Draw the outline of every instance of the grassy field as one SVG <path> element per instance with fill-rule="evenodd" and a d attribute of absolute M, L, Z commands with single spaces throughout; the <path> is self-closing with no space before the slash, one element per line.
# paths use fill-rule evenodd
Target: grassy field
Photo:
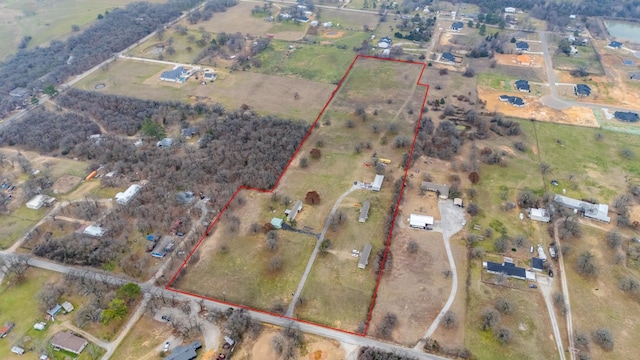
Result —
<path fill-rule="evenodd" d="M 60 39 L 72 34 L 71 25 L 80 25 L 81 30 L 91 25 L 96 19 L 97 15 L 132 2 L 132 0 L 103 0 L 98 3 L 90 0 L 57 0 L 30 2 L 15 0 L 3 0 L 0 4 L 0 36 L 3 40 L 0 44 L 0 59 L 15 52 L 22 38 L 27 35 L 32 37 L 28 47 L 40 46 L 54 39 Z M 157 3 L 164 2 L 164 0 L 148 0 L 148 2 Z"/>
<path fill-rule="evenodd" d="M 381 225 L 389 205 L 393 180 L 403 175 L 399 165 L 405 148 L 394 148 L 393 137 L 401 135 L 412 139 L 416 115 L 409 115 L 409 107 L 418 110 L 425 90 L 414 85 L 422 66 L 362 59 L 357 63 L 325 114 L 299 153 L 275 190 L 276 196 L 243 191 L 240 195 L 248 204 L 233 206 L 216 227 L 213 235 L 199 250 L 201 260 L 190 267 L 187 274 L 176 286 L 182 289 L 200 293 L 206 288 L 208 296 L 270 310 L 276 302 L 288 303 L 316 240 L 311 236 L 278 231 L 280 257 L 283 261 L 282 269 L 276 272 L 268 270 L 271 255 L 265 248 L 265 234 L 250 234 L 249 225 L 253 223 L 262 225 L 274 217 L 281 217 L 286 206 L 282 201 L 286 196 L 292 201 L 303 198 L 308 190 L 318 191 L 322 203 L 315 205 L 306 205 L 296 219 L 297 228 L 319 233 L 327 220 L 327 215 L 337 199 L 357 181 L 371 182 L 375 175 L 374 169 L 363 165 L 371 161 L 372 154 L 391 159 L 392 163 L 386 170 L 386 178 L 381 193 L 373 193 L 357 190 L 340 204 L 349 220 L 334 233 L 330 231 L 326 236 L 332 240 L 331 252 L 317 260 L 303 291 L 304 302 L 296 311 L 296 316 L 353 331 L 365 319 L 375 279 L 371 263 L 365 271 L 358 270 L 350 251 L 370 241 L 374 246 L 374 253 L 381 247 L 383 237 Z M 360 203 L 368 198 L 373 205 L 368 223 L 361 224 L 356 221 L 355 203 Z M 318 159 L 309 159 L 306 169 L 299 166 L 302 157 L 309 157 L 310 150 L 317 146 L 323 155 Z M 242 219 L 239 230 L 230 232 L 229 219 L 234 216 Z M 355 104 L 361 104 L 367 114 L 367 121 L 363 122 L 355 113 Z M 203 286 L 202 278 L 211 278 L 211 286 Z M 214 278 L 204 274 L 221 274 Z M 371 130 L 374 125 L 379 130 L 375 133 Z M 368 260 L 373 264 L 375 253 Z M 356 146 L 362 146 L 358 152 L 354 151 Z"/>
<path fill-rule="evenodd" d="M 84 79 L 75 87 L 93 92 L 96 85 L 101 83 L 107 86 L 101 92 L 159 100 L 182 101 L 192 103 L 197 101 L 207 103 L 221 103 L 229 109 L 238 109 L 245 103 L 261 114 L 279 116 L 284 118 L 305 120 L 309 122 L 313 121 L 335 87 L 329 84 L 291 78 L 286 78 L 250 72 L 237 72 L 231 73 L 220 71 L 216 81 L 205 86 L 200 84 L 197 80 L 191 79 L 183 84 L 176 84 L 159 81 L 159 77 L 162 71 L 170 70 L 171 66 L 147 63 L 139 61 L 123 60 L 111 65 L 108 71 L 99 71 Z M 294 95 L 297 91 L 299 99 L 295 100 Z"/>
<path fill-rule="evenodd" d="M 584 67 L 590 74 L 597 75 L 604 75 L 604 70 L 592 45 L 589 44 L 585 46 L 577 46 L 578 54 L 569 56 L 552 48 L 553 54 L 552 60 L 554 68 L 562 70 L 572 70 Z M 557 44 L 560 38 L 556 37 L 551 39 L 552 43 Z"/>
<path fill-rule="evenodd" d="M 165 32 L 161 39 L 155 36 L 142 43 L 131 51 L 128 55 L 152 59 L 157 59 L 161 53 L 164 60 L 182 63 L 190 64 L 197 55 L 202 49 L 195 44 L 188 41 L 189 36 L 193 36 L 197 40 L 201 38 L 201 32 L 193 29 L 189 29 L 186 35 L 179 35 L 175 29 L 170 29 Z M 170 54 L 165 50 L 170 46 L 175 50 L 175 54 Z M 157 47 L 164 47 L 164 51 L 157 52 L 153 50 Z"/>
<path fill-rule="evenodd" d="M 573 249 L 565 259 L 565 268 L 569 287 L 574 329 L 589 336 L 595 329 L 603 327 L 609 329 L 613 335 L 614 341 L 614 347 L 612 351 L 605 351 L 592 342 L 589 346 L 589 351 L 593 359 L 613 359 L 634 358 L 632 354 L 638 352 L 638 344 L 634 334 L 640 332 L 640 323 L 631 315 L 640 312 L 640 304 L 635 297 L 623 292 L 618 287 L 618 282 L 622 277 L 630 276 L 640 279 L 640 272 L 626 267 L 622 264 L 616 265 L 614 259 L 618 250 L 611 249 L 605 244 L 605 232 L 583 226 L 583 236 L 579 239 L 572 239 L 563 243 L 571 245 Z M 580 253 L 587 250 L 593 252 L 598 272 L 595 277 L 583 277 L 576 272 L 576 260 Z"/>
<path fill-rule="evenodd" d="M 126 360 L 135 360 L 142 359 L 146 356 L 154 351 L 166 339 L 171 335 L 171 328 L 165 325 L 161 325 L 150 316 L 142 316 L 131 330 L 128 336 L 126 336 L 114 353 L 112 358 Z"/>
<path fill-rule="evenodd" d="M 19 208 L 10 213 L 0 215 L 0 228 L 2 228 L 2 236 L 0 236 L 0 248 L 5 249 L 9 248 L 14 242 L 34 226 L 39 221 L 40 221 L 48 209 L 44 208 L 37 210 L 28 209 L 26 206 L 20 206 Z"/>

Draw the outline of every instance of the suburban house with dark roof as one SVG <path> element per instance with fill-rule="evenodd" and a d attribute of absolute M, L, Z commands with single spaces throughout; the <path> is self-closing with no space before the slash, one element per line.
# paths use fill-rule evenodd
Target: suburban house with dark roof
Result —
<path fill-rule="evenodd" d="M 621 48 L 623 44 L 621 42 L 615 41 L 611 41 L 607 46 L 610 48 L 615 49 L 619 49 Z"/>
<path fill-rule="evenodd" d="M 169 355 L 164 359 L 171 360 L 191 360 L 196 358 L 197 354 L 196 350 L 201 349 L 202 345 L 200 341 L 195 341 L 185 346 L 179 346 L 175 347 Z"/>
<path fill-rule="evenodd" d="M 430 182 L 422 182 L 421 185 L 421 190 L 426 191 L 436 192 L 439 197 L 444 200 L 448 199 L 449 193 L 449 188 L 447 185 L 443 185 Z"/>
<path fill-rule="evenodd" d="M 529 51 L 530 48 L 528 43 L 524 41 L 518 41 L 515 46 L 517 51 Z"/>
<path fill-rule="evenodd" d="M 500 95 L 498 99 L 502 102 L 508 102 L 512 105 L 516 107 L 524 107 L 525 103 L 523 99 L 519 97 L 506 95 Z"/>
<path fill-rule="evenodd" d="M 370 207 L 370 203 L 369 201 L 365 201 L 362 206 L 360 210 L 359 222 L 363 223 L 367 220 Z"/>
<path fill-rule="evenodd" d="M 161 82 L 162 81 L 175 82 L 182 82 L 180 81 L 183 76 L 183 71 L 185 69 L 181 66 L 179 66 L 171 70 L 163 72 L 160 77 Z"/>
<path fill-rule="evenodd" d="M 588 85 L 584 84 L 576 84 L 574 87 L 574 94 L 579 97 L 585 97 L 591 95 L 591 89 Z"/>
<path fill-rule="evenodd" d="M 536 271 L 542 271 L 544 268 L 544 262 L 542 259 L 534 257 L 532 257 L 531 262 L 531 268 Z"/>
<path fill-rule="evenodd" d="M 501 264 L 493 262 L 483 262 L 483 266 L 489 273 L 498 274 L 503 274 L 510 277 L 519 279 L 526 280 L 527 278 L 526 270 L 524 268 L 516 267 L 515 264 L 509 262 L 505 262 Z"/>
<path fill-rule="evenodd" d="M 368 259 L 370 255 L 372 248 L 371 244 L 367 243 L 364 247 L 359 257 L 358 268 L 365 269 L 368 264 Z"/>
<path fill-rule="evenodd" d="M 522 92 L 530 92 L 530 86 L 528 81 L 526 80 L 517 80 L 516 79 L 515 84 L 516 89 Z"/>
<path fill-rule="evenodd" d="M 626 122 L 636 122 L 639 120 L 639 116 L 637 113 L 631 112 L 626 112 L 616 111 L 614 114 L 615 118 L 621 121 Z"/>
<path fill-rule="evenodd" d="M 453 22 L 450 27 L 450 29 L 454 31 L 458 31 L 462 30 L 464 26 L 463 22 L 459 22 Z"/>
<path fill-rule="evenodd" d="M 84 339 L 73 334 L 69 331 L 56 333 L 51 340 L 51 344 L 56 351 L 63 350 L 71 352 L 78 355 L 81 353 L 88 344 L 87 340 Z"/>
<path fill-rule="evenodd" d="M 289 221 L 294 221 L 298 213 L 302 210 L 303 204 L 302 200 L 297 200 L 292 208 L 290 209 L 285 210 L 285 216 L 286 214 Z"/>
<path fill-rule="evenodd" d="M 452 53 L 448 52 L 443 52 L 440 58 L 441 61 L 446 62 L 455 63 L 455 57 Z"/>

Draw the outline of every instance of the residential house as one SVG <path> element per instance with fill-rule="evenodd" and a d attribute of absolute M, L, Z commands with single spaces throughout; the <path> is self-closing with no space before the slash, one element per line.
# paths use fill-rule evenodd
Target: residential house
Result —
<path fill-rule="evenodd" d="M 588 85 L 584 84 L 576 84 L 574 87 L 574 94 L 579 97 L 585 97 L 590 95 L 591 93 L 591 89 Z"/>
<path fill-rule="evenodd" d="M 512 105 L 516 107 L 524 107 L 525 104 L 523 99 L 519 97 L 506 95 L 500 95 L 498 99 L 502 102 L 508 102 Z"/>
<path fill-rule="evenodd" d="M 450 27 L 451 30 L 454 31 L 458 32 L 462 30 L 464 26 L 463 22 L 459 22 L 453 22 Z"/>
<path fill-rule="evenodd" d="M 178 66 L 173 69 L 168 71 L 163 72 L 160 77 L 161 82 L 162 81 L 175 82 L 182 82 L 185 80 L 181 80 L 183 77 L 183 73 L 184 69 L 182 66 Z"/>
<path fill-rule="evenodd" d="M 449 195 L 449 188 L 447 185 L 443 185 L 430 182 L 422 182 L 421 185 L 421 190 L 426 191 L 436 192 L 439 198 L 444 200 L 448 199 Z"/>
<path fill-rule="evenodd" d="M 360 253 L 358 265 L 358 268 L 365 269 L 368 264 L 368 259 L 370 255 L 372 248 L 371 244 L 367 243 L 364 247 L 362 251 Z"/>
<path fill-rule="evenodd" d="M 416 228 L 428 230 L 434 223 L 434 218 L 431 216 L 421 215 L 415 214 L 411 214 L 409 219 L 408 219 L 410 227 L 412 228 Z"/>
<path fill-rule="evenodd" d="M 516 89 L 522 92 L 530 92 L 530 85 L 528 81 L 526 80 L 517 80 L 516 79 L 515 84 Z"/>
<path fill-rule="evenodd" d="M 384 175 L 376 175 L 372 184 L 371 185 L 371 190 L 376 191 L 380 191 L 383 183 L 384 177 Z"/>
<path fill-rule="evenodd" d="M 505 262 L 501 264 L 493 262 L 483 262 L 483 268 L 487 269 L 487 272 L 495 274 L 503 274 L 510 277 L 523 280 L 527 280 L 527 273 L 524 268 L 516 267 L 515 264 L 509 262 Z"/>
<path fill-rule="evenodd" d="M 518 41 L 515 46 L 517 51 L 529 51 L 530 48 L 528 43 L 524 41 Z"/>
<path fill-rule="evenodd" d="M 559 195 L 555 195 L 554 200 L 558 204 L 569 208 L 581 213 L 585 217 L 591 218 L 597 220 L 608 223 L 610 222 L 610 218 L 608 215 L 608 205 L 604 204 L 594 204 L 587 202 L 570 198 L 565 196 Z"/>
<path fill-rule="evenodd" d="M 124 192 L 120 192 L 116 194 L 115 198 L 117 203 L 123 205 L 124 205 L 128 204 L 135 195 L 139 192 L 141 188 L 140 185 L 134 184 L 133 184 Z"/>
<path fill-rule="evenodd" d="M 37 210 L 41 208 L 43 206 L 49 206 L 53 204 L 56 200 L 55 198 L 45 195 L 41 194 L 34 196 L 31 200 L 26 203 L 26 207 L 30 209 Z"/>
<path fill-rule="evenodd" d="M 191 360 L 196 358 L 197 354 L 196 350 L 201 349 L 202 345 L 200 341 L 195 341 L 185 346 L 179 346 L 175 347 L 169 355 L 164 359 L 169 360 Z"/>
<path fill-rule="evenodd" d="M 98 238 L 103 236 L 107 231 L 107 230 L 99 226 L 93 225 L 89 225 L 84 229 L 82 233 L 89 236 Z"/>
<path fill-rule="evenodd" d="M 6 322 L 0 329 L 0 338 L 4 338 L 5 337 L 12 331 L 15 326 L 16 325 L 12 322 Z"/>
<path fill-rule="evenodd" d="M 503 102 L 509 102 L 509 99 L 512 97 L 508 95 L 500 95 L 499 98 L 500 101 Z"/>
<path fill-rule="evenodd" d="M 272 218 L 270 223 L 272 224 L 275 229 L 281 229 L 283 225 L 284 221 L 282 218 Z"/>
<path fill-rule="evenodd" d="M 15 97 L 21 98 L 26 96 L 29 95 L 29 90 L 25 88 L 19 87 L 18 87 L 14 89 L 9 93 L 10 96 Z"/>
<path fill-rule="evenodd" d="M 294 221 L 298 213 L 302 210 L 303 206 L 303 204 L 302 200 L 297 200 L 294 204 L 294 206 L 290 209 L 285 210 L 285 215 L 287 215 L 287 219 L 290 221 Z"/>
<path fill-rule="evenodd" d="M 453 54 L 449 52 L 446 52 L 441 55 L 440 60 L 444 62 L 455 63 L 456 59 L 454 55 Z"/>
<path fill-rule="evenodd" d="M 359 222 L 363 223 L 367 220 L 370 207 L 370 201 L 365 201 L 362 206 L 360 210 Z"/>
<path fill-rule="evenodd" d="M 626 112 L 616 111 L 614 114 L 615 118 L 621 121 L 626 122 L 638 122 L 639 118 L 639 114 L 632 112 Z"/>
<path fill-rule="evenodd" d="M 505 7 L 504 12 L 510 14 L 512 14 L 516 12 L 516 9 L 513 7 Z"/>
<path fill-rule="evenodd" d="M 550 222 L 550 216 L 547 210 L 543 208 L 531 208 L 530 210 L 529 208 L 530 219 L 536 221 L 543 222 L 547 223 Z"/>
<path fill-rule="evenodd" d="M 542 259 L 534 257 L 532 257 L 531 262 L 531 268 L 536 271 L 542 271 L 544 268 L 544 262 Z"/>
<path fill-rule="evenodd" d="M 53 336 L 50 342 L 54 349 L 58 351 L 63 350 L 79 355 L 89 343 L 84 339 L 75 335 L 69 331 L 64 332 L 60 332 Z"/>
<path fill-rule="evenodd" d="M 623 45 L 621 42 L 616 41 L 612 41 L 607 45 L 609 48 L 616 49 L 621 49 Z"/>
<path fill-rule="evenodd" d="M 379 47 L 377 48 L 385 49 L 390 48 L 392 44 L 392 40 L 390 37 L 386 36 L 380 39 L 377 45 Z"/>

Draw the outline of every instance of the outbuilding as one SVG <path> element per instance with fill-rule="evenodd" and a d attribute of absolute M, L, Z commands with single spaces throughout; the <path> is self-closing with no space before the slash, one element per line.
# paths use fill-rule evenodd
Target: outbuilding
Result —
<path fill-rule="evenodd" d="M 115 198 L 117 203 L 123 205 L 125 205 L 129 203 L 133 198 L 140 190 L 141 189 L 140 185 L 134 184 L 133 184 L 124 192 L 120 192 L 116 194 Z"/>
<path fill-rule="evenodd" d="M 294 206 L 290 209 L 285 210 L 285 216 L 286 214 L 289 221 L 294 221 L 298 213 L 302 210 L 303 206 L 303 204 L 302 200 L 297 200 L 294 204 Z"/>
<path fill-rule="evenodd" d="M 374 191 L 380 191 L 383 183 L 384 177 L 384 175 L 376 175 L 374 181 L 371 186 L 371 189 Z"/>
<path fill-rule="evenodd" d="M 281 229 L 284 222 L 285 221 L 281 218 L 272 218 L 271 221 L 271 226 L 272 224 L 275 229 Z"/>
<path fill-rule="evenodd" d="M 530 219 L 536 221 L 543 222 L 547 223 L 550 222 L 550 216 L 547 210 L 542 208 L 531 208 L 530 211 Z"/>
<path fill-rule="evenodd" d="M 362 206 L 360 210 L 359 222 L 363 223 L 367 220 L 370 207 L 370 203 L 369 201 L 365 201 Z"/>
<path fill-rule="evenodd" d="M 424 229 L 428 229 L 434 224 L 434 220 L 432 216 L 421 215 L 415 214 L 411 214 L 409 219 L 409 223 L 410 227 L 415 228 Z"/>
<path fill-rule="evenodd" d="M 531 268 L 536 271 L 542 271 L 544 268 L 544 261 L 541 259 L 536 257 L 532 257 L 531 262 Z"/>
<path fill-rule="evenodd" d="M 372 248 L 371 244 L 367 243 L 364 247 L 360 254 L 358 265 L 358 268 L 365 269 L 368 264 L 368 259 L 370 255 Z"/>

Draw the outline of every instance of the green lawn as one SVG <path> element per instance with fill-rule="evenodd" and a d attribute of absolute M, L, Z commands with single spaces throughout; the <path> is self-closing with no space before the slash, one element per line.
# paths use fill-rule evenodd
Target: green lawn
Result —
<path fill-rule="evenodd" d="M 44 208 L 37 210 L 30 209 L 23 205 L 11 213 L 5 214 L 0 214 L 0 227 L 2 230 L 2 236 L 0 236 L 0 249 L 8 249 L 14 242 L 34 226 L 39 221 L 40 221 L 48 209 Z"/>
<path fill-rule="evenodd" d="M 604 70 L 601 63 L 598 59 L 595 50 L 591 44 L 584 46 L 577 46 L 578 54 L 569 56 L 561 52 L 557 51 L 554 54 L 552 59 L 554 68 L 559 69 L 571 70 L 583 67 L 591 74 L 600 75 L 604 75 Z"/>
<path fill-rule="evenodd" d="M 54 39 L 60 39 L 72 34 L 71 26 L 75 24 L 81 26 L 81 31 L 91 25 L 92 21 L 96 21 L 97 15 L 132 2 L 132 0 L 103 0 L 98 2 L 91 0 L 59 0 L 35 1 L 3 0 L 1 4 L 3 13 L 0 17 L 0 36 L 3 40 L 0 44 L 0 59 L 15 52 L 23 36 L 31 36 L 32 40 L 28 43 L 30 48 L 42 45 Z M 147 0 L 151 2 L 164 2 L 164 0 Z"/>

